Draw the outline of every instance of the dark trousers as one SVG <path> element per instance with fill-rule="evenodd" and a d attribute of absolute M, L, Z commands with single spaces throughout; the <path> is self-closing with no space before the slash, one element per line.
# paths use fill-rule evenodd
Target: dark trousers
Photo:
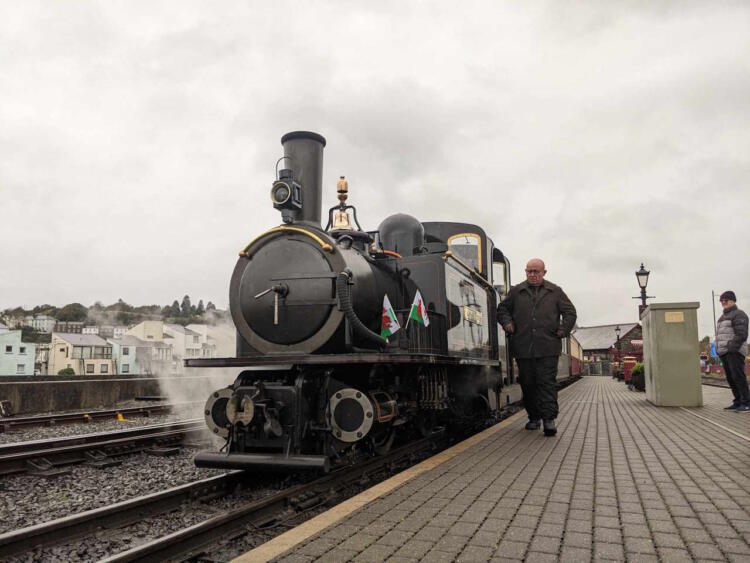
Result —
<path fill-rule="evenodd" d="M 745 363 L 745 357 L 737 352 L 728 352 L 720 357 L 726 376 L 728 382 L 733 393 L 735 403 L 750 406 L 750 391 L 744 369 Z"/>
<path fill-rule="evenodd" d="M 542 419 L 546 420 L 555 419 L 558 414 L 558 409 L 556 379 L 558 363 L 558 356 L 547 356 L 543 357 L 516 360 L 519 368 L 519 378 L 522 389 L 524 406 L 530 420 L 537 420 Z"/>

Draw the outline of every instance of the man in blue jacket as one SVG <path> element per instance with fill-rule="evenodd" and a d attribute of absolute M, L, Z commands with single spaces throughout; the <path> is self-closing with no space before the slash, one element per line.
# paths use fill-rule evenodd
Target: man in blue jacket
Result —
<path fill-rule="evenodd" d="M 716 341 L 716 348 L 724 369 L 726 376 L 734 397 L 733 403 L 725 409 L 741 412 L 750 412 L 750 392 L 747 378 L 745 374 L 745 360 L 748 350 L 748 315 L 736 306 L 736 294 L 732 291 L 725 291 L 720 297 L 723 313 L 717 322 Z"/>

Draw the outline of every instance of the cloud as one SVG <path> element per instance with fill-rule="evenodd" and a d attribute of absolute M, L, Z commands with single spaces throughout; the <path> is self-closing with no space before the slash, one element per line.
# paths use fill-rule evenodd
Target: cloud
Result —
<path fill-rule="evenodd" d="M 511 259 L 517 281 L 527 258 L 540 254 L 549 263 L 550 279 L 561 284 L 578 304 L 583 324 L 633 321 L 636 309 L 634 272 L 642 260 L 653 272 L 649 289 L 660 301 L 701 300 L 701 332 L 711 331 L 710 290 L 733 288 L 741 300 L 750 298 L 750 265 L 741 251 L 746 237 L 750 132 L 750 9 L 745 3 L 643 2 L 616 5 L 591 2 L 380 3 L 361 7 L 342 3 L 225 3 L 220 11 L 199 2 L 115 3 L 89 2 L 63 6 L 27 2 L 0 7 L 0 58 L 0 307 L 93 300 L 167 303 L 186 293 L 226 306 L 228 280 L 239 248 L 261 231 L 280 222 L 267 200 L 282 133 L 305 128 L 325 134 L 324 208 L 335 204 L 335 178 L 347 174 L 363 226 L 374 229 L 390 212 L 406 212 L 424 220 L 455 220 L 480 223 Z"/>

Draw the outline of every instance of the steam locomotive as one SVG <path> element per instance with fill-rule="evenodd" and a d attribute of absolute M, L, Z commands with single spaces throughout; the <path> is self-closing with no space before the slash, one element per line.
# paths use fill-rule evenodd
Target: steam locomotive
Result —
<path fill-rule="evenodd" d="M 355 207 L 348 203 L 348 182 L 341 176 L 337 185 L 339 204 L 329 210 L 325 228 L 321 223 L 323 151 L 327 141 L 317 133 L 296 131 L 281 137 L 284 154 L 277 162 L 277 172 L 271 188 L 271 203 L 281 212 L 282 224 L 254 238 L 240 253 L 230 281 L 230 312 L 238 333 L 236 358 L 186 359 L 187 367 L 242 367 L 233 385 L 213 392 L 203 410 L 210 431 L 227 441 L 220 452 L 199 452 L 194 459 L 196 466 L 291 471 L 309 470 L 326 471 L 361 454 L 376 455 L 386 452 L 399 434 L 428 435 L 446 424 L 478 424 L 497 418 L 503 404 L 520 398 L 503 332 L 496 321 L 496 304 L 510 286 L 510 263 L 480 227 L 467 223 L 421 222 L 406 214 L 393 214 L 381 222 L 376 232 L 361 229 Z"/>

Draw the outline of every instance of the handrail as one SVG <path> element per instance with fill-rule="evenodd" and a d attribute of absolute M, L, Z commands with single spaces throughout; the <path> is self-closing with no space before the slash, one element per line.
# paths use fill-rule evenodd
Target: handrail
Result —
<path fill-rule="evenodd" d="M 478 272 L 473 268 L 468 265 L 457 257 L 452 251 L 448 250 L 443 256 L 443 260 L 447 262 L 449 258 L 452 259 L 467 271 L 473 279 L 482 285 L 487 289 L 494 291 L 494 287 Z"/>
<path fill-rule="evenodd" d="M 287 226 L 279 226 L 264 233 L 256 237 L 248 243 L 244 249 L 239 253 L 240 257 L 249 257 L 248 251 L 250 247 L 262 238 L 275 233 L 284 232 L 293 232 L 302 234 L 312 239 L 320 245 L 322 249 L 328 252 L 333 252 L 333 246 L 315 234 L 303 228 Z"/>

